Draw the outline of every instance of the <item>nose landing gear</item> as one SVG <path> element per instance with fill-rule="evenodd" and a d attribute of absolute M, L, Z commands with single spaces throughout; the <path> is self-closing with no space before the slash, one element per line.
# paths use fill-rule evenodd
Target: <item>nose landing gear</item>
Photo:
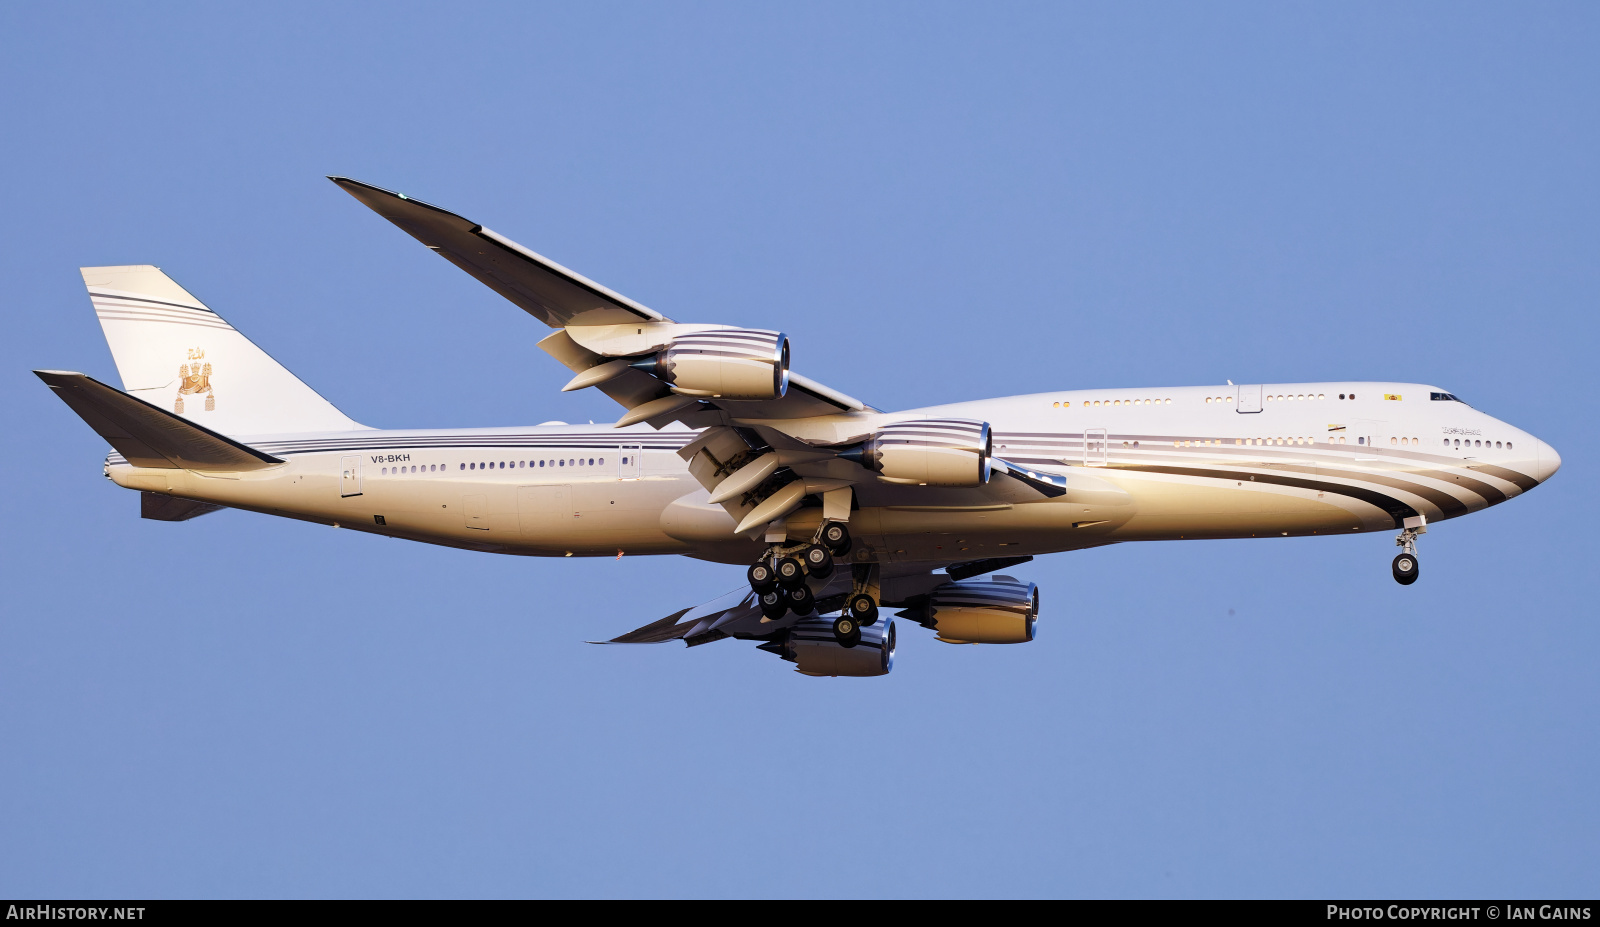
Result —
<path fill-rule="evenodd" d="M 1402 585 L 1409 585 L 1416 582 L 1420 574 L 1419 563 L 1416 551 L 1416 537 L 1427 532 L 1425 517 L 1405 518 L 1404 527 L 1396 539 L 1396 543 L 1403 551 L 1392 560 L 1392 573 L 1395 580 Z"/>

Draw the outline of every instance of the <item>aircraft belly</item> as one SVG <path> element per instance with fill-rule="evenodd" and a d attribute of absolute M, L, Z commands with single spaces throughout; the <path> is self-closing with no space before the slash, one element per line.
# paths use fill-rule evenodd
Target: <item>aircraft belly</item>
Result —
<path fill-rule="evenodd" d="M 1292 534 L 1331 534 L 1371 528 L 1367 519 L 1352 509 L 1372 507 L 1314 490 L 1272 486 L 1246 481 L 1211 480 L 1204 483 L 1149 479 L 1141 481 L 1134 493 L 1138 501 L 1137 514 L 1107 533 L 1114 540 L 1153 540 L 1205 538 L 1232 538 Z M 1374 508 L 1372 514 L 1388 524 L 1388 517 Z"/>
<path fill-rule="evenodd" d="M 659 513 L 673 495 L 684 492 L 680 480 L 646 478 L 631 480 L 576 481 L 562 484 L 527 485 L 515 488 L 519 544 L 537 553 L 596 555 L 623 553 L 684 553 L 688 545 L 662 531 Z"/>

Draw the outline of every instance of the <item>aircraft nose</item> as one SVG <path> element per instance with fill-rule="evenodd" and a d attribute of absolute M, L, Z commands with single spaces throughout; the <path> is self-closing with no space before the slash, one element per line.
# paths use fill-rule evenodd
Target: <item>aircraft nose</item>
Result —
<path fill-rule="evenodd" d="M 1533 476 L 1542 483 L 1547 480 L 1559 470 L 1562 462 L 1560 455 L 1552 446 L 1541 440 L 1536 440 L 1535 466 Z"/>

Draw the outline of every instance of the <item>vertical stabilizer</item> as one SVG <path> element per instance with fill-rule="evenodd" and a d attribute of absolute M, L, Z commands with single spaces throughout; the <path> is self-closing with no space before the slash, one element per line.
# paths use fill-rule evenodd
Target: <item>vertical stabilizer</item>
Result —
<path fill-rule="evenodd" d="M 363 429 L 153 265 L 80 268 L 126 392 L 224 435 L 255 435 Z"/>

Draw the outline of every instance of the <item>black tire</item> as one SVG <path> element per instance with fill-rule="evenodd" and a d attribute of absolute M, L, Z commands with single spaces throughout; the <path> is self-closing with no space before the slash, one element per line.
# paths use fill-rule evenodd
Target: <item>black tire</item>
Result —
<path fill-rule="evenodd" d="M 1402 553 L 1393 558 L 1392 570 L 1395 581 L 1403 585 L 1410 585 L 1418 579 L 1420 572 L 1418 560 L 1414 554 Z"/>
<path fill-rule="evenodd" d="M 852 596 L 848 602 L 847 613 L 859 626 L 870 626 L 876 623 L 879 617 L 877 604 L 870 595 L 862 593 Z"/>
<path fill-rule="evenodd" d="M 752 589 L 759 594 L 767 592 L 777 588 L 778 584 L 776 576 L 771 565 L 764 560 L 752 565 L 747 571 L 747 578 Z"/>
<path fill-rule="evenodd" d="M 777 584 L 787 588 L 791 588 L 804 583 L 806 573 L 800 561 L 792 557 L 781 557 L 772 565 Z"/>
<path fill-rule="evenodd" d="M 812 613 L 815 607 L 815 599 L 814 594 L 808 586 L 803 584 L 797 587 L 783 590 L 779 593 L 784 597 L 787 607 L 797 615 L 806 615 Z"/>
<path fill-rule="evenodd" d="M 763 616 L 771 620 L 775 621 L 783 617 L 788 612 L 788 605 L 784 593 L 775 589 L 762 594 L 758 599 Z"/>
<path fill-rule="evenodd" d="M 819 544 L 814 544 L 802 551 L 801 558 L 809 575 L 819 579 L 824 579 L 830 576 L 834 570 L 834 563 L 833 556 L 827 548 Z"/>
<path fill-rule="evenodd" d="M 861 638 L 860 627 L 850 615 L 845 614 L 834 619 L 832 629 L 837 643 L 841 646 L 847 648 L 852 648 L 860 642 Z"/>
<path fill-rule="evenodd" d="M 831 522 L 822 531 L 821 542 L 836 556 L 841 556 L 851 548 L 851 537 L 848 529 L 843 523 Z"/>

